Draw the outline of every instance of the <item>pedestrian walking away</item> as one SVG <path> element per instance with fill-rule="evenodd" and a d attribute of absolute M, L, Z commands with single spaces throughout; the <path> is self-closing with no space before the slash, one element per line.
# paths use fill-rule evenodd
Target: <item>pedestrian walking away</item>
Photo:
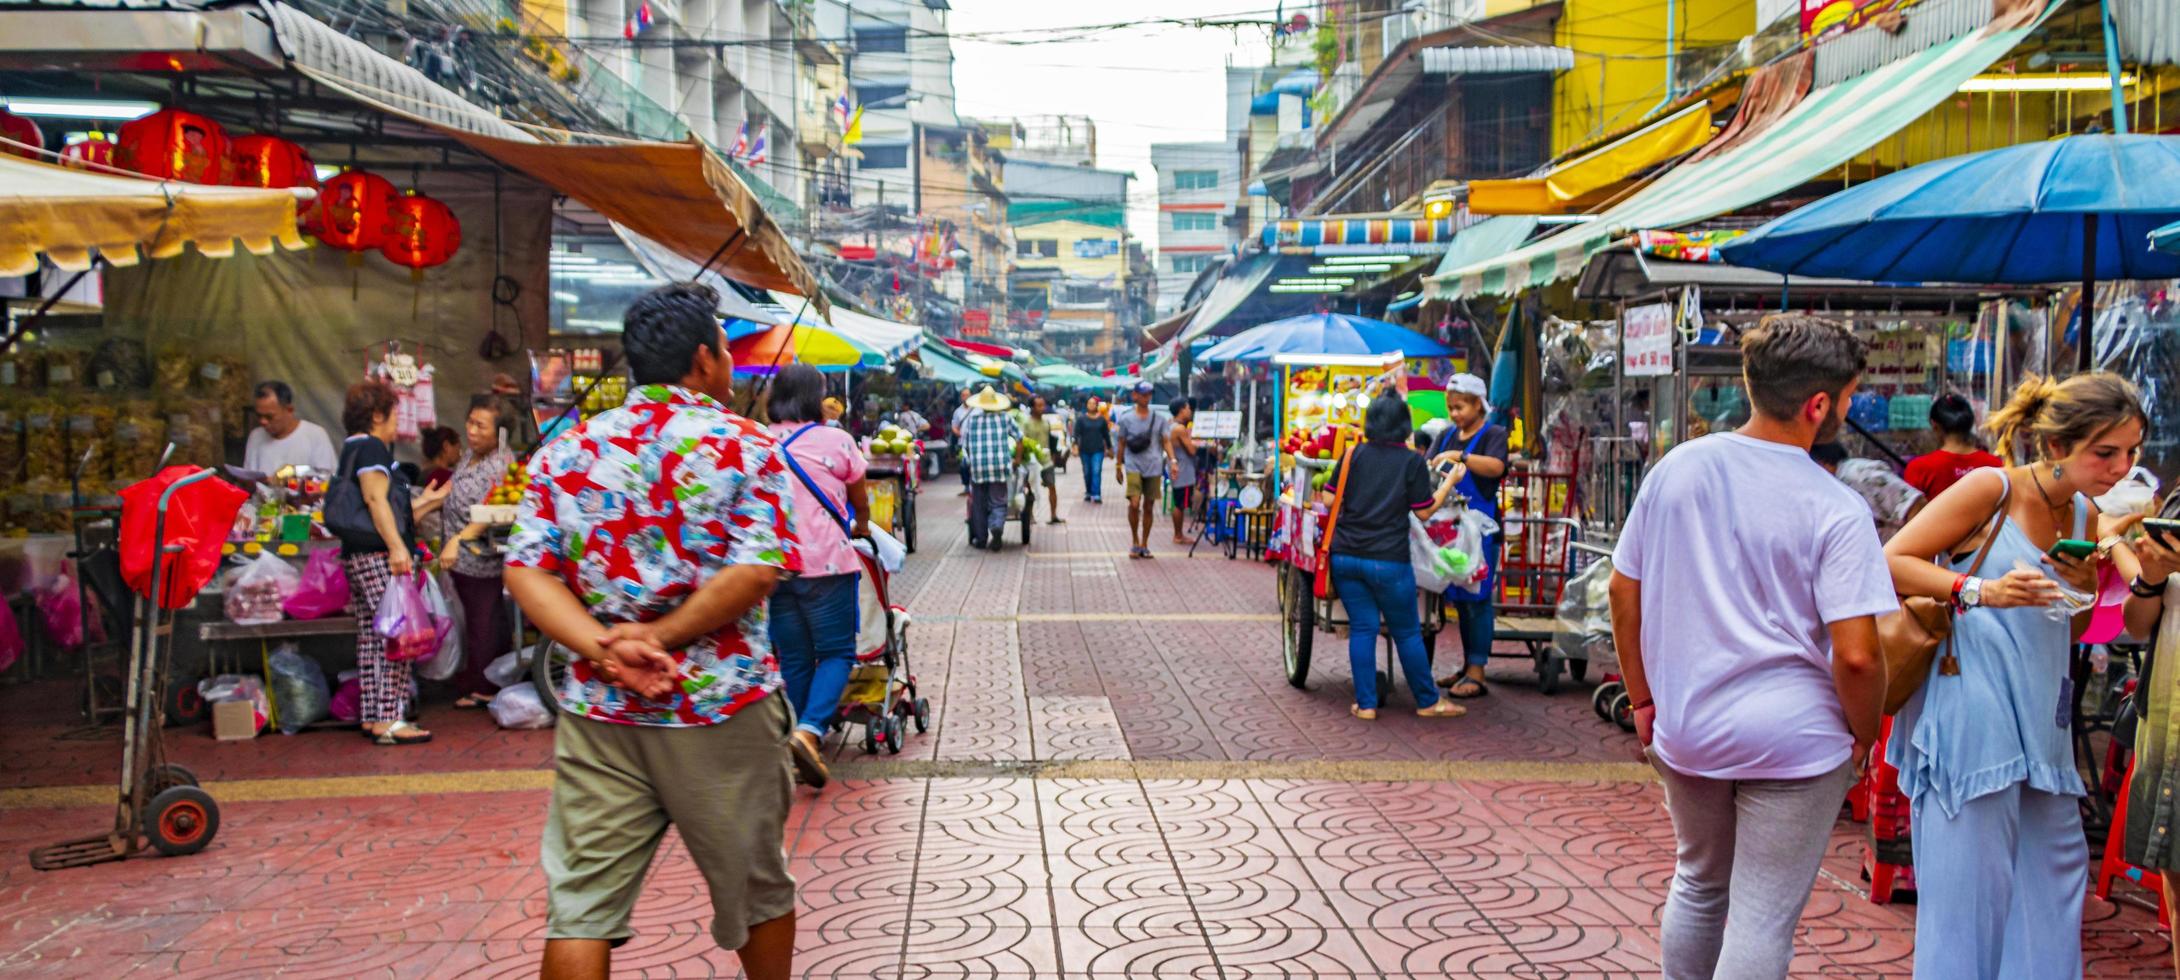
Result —
<path fill-rule="evenodd" d="M 1946 980 L 2082 976 L 2081 928 L 2090 861 L 2078 804 L 2087 791 L 2075 763 L 2071 651 L 2089 622 L 2062 598 L 2061 584 L 2089 596 L 2099 592 L 2099 572 L 2127 547 L 2119 536 L 2134 522 L 2100 516 L 2091 501 L 2128 476 L 2141 446 L 2147 421 L 2138 390 L 2116 375 L 2091 372 L 2057 382 L 2037 377 L 2025 382 L 1987 424 L 2008 467 L 1976 469 L 1955 482 L 1895 536 L 1886 548 L 1898 593 L 1944 600 L 1958 609 L 1945 660 L 1898 711 L 1886 759 L 1899 770 L 1900 791 L 1909 798 L 1917 899 L 1915 975 Z M 2093 552 L 2077 556 L 2053 549 L 2062 538 L 2099 543 Z M 2139 575 L 2140 562 L 2129 556 L 2126 572 Z"/>
<path fill-rule="evenodd" d="M 1093 504 L 1102 504 L 1103 473 L 1102 466 L 1111 445 L 1111 427 L 1106 404 L 1093 396 L 1074 424 L 1074 439 L 1077 452 L 1081 458 L 1085 495 L 1084 499 Z"/>
<path fill-rule="evenodd" d="M 1121 451 L 1116 459 L 1116 477 L 1122 482 L 1128 505 L 1128 520 L 1131 533 L 1131 558 L 1150 559 L 1149 539 L 1156 525 L 1156 512 L 1170 451 L 1167 441 L 1170 419 L 1152 409 L 1152 384 L 1138 381 L 1131 392 L 1133 406 L 1116 414 L 1112 426 Z"/>
<path fill-rule="evenodd" d="M 795 886 L 785 864 L 784 833 L 792 786 L 787 736 L 792 723 L 768 632 L 765 600 L 783 576 L 803 570 L 789 516 L 790 476 L 778 445 L 757 425 L 726 410 L 734 372 L 712 289 L 698 284 L 669 284 L 637 298 L 625 313 L 622 344 L 634 386 L 624 404 L 576 425 L 539 451 L 509 540 L 506 581 L 528 618 L 553 642 L 577 654 L 557 694 L 553 781 L 540 858 L 547 880 L 547 930 L 541 975 L 549 980 L 607 977 L 612 948 L 631 937 L 631 913 L 654 853 L 671 826 L 710 890 L 712 940 L 738 952 L 744 974 L 755 980 L 781 980 L 790 974 L 795 927 Z"/>
<path fill-rule="evenodd" d="M 971 549 L 1000 551 L 1005 529 L 1008 493 L 1023 432 L 1010 410 L 1012 401 L 988 385 L 963 403 L 970 411 L 961 424 L 965 479 L 970 487 L 968 534 Z"/>
<path fill-rule="evenodd" d="M 1643 482 L 1614 555 L 1610 590 L 1613 631 L 1640 741 L 1661 778 L 1676 839 L 1676 864 L 1662 918 L 1663 975 L 1671 980 L 1774 980 L 1788 975 L 1798 920 L 1811 894 L 1837 812 L 1878 730 L 1885 688 L 1875 617 L 1898 607 L 1868 507 L 1809 458 L 1809 449 L 1837 434 L 1865 364 L 1866 348 L 1842 325 L 1813 317 L 1774 314 L 1744 333 L 1741 344 L 1753 415 L 1740 430 L 1697 438 L 1670 451 Z"/>
<path fill-rule="evenodd" d="M 1447 380 L 1446 392 L 1449 422 L 1441 431 L 1431 451 L 1433 468 L 1451 463 L 1462 473 L 1456 487 L 1466 506 L 1498 522 L 1500 518 L 1499 488 L 1508 466 L 1509 440 L 1507 429 L 1488 421 L 1492 411 L 1485 382 L 1475 374 L 1460 373 Z M 1472 588 L 1453 587 L 1444 596 L 1458 619 L 1458 636 L 1463 649 L 1462 670 L 1439 681 L 1453 699 L 1472 699 L 1489 695 L 1484 679 L 1496 628 L 1495 608 L 1501 535 L 1495 532 L 1484 539 L 1483 551 L 1488 563 L 1485 577 Z"/>

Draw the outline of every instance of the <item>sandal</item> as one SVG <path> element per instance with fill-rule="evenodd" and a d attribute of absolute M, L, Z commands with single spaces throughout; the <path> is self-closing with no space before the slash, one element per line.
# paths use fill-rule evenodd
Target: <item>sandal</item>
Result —
<path fill-rule="evenodd" d="M 453 703 L 453 707 L 466 710 L 487 708 L 492 701 L 493 695 L 469 694 L 463 696 Z"/>
<path fill-rule="evenodd" d="M 375 744 L 382 746 L 399 746 L 424 744 L 432 741 L 432 734 L 406 721 L 396 721 L 389 725 L 383 732 L 377 733 L 374 737 Z M 414 734 L 404 737 L 405 732 L 421 734 Z"/>
<path fill-rule="evenodd" d="M 1046 522 L 1051 525 L 1060 525 L 1068 523 L 1064 519 L 1057 517 L 1053 517 Z"/>
<path fill-rule="evenodd" d="M 1485 683 L 1477 679 L 1458 675 L 1451 683 L 1445 684 L 1447 696 L 1457 700 L 1477 699 L 1489 696 L 1490 690 Z M 1465 693 L 1461 689 L 1463 685 L 1468 685 Z"/>
<path fill-rule="evenodd" d="M 1443 698 L 1426 708 L 1418 709 L 1416 715 L 1420 718 L 1448 718 L 1464 716 L 1468 710 L 1463 706 L 1451 703 L 1448 699 Z"/>
<path fill-rule="evenodd" d="M 1351 704 L 1350 709 L 1351 717 L 1363 721 L 1377 721 L 1378 713 L 1376 709 L 1363 709 L 1356 705 Z"/>
<path fill-rule="evenodd" d="M 797 729 L 788 739 L 797 782 L 815 789 L 823 789 L 829 781 L 829 769 L 822 759 L 818 739 L 805 730 Z"/>

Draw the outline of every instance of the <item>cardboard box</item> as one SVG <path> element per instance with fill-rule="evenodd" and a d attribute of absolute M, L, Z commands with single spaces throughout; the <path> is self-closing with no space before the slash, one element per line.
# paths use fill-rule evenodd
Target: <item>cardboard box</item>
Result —
<path fill-rule="evenodd" d="M 213 733 L 216 740 L 247 740 L 258 736 L 255 707 L 251 700 L 241 699 L 213 703 L 211 707 Z"/>

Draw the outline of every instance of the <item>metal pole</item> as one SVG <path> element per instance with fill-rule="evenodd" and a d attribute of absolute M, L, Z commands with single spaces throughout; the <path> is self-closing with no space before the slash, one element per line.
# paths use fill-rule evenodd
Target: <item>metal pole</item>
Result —
<path fill-rule="evenodd" d="M 2100 13 L 2105 57 L 2111 89 L 2113 128 L 2114 134 L 2125 135 L 2129 133 L 2128 106 L 2125 98 L 2121 62 L 2116 27 L 2111 8 L 2111 0 L 2101 0 Z"/>
<path fill-rule="evenodd" d="M 2091 370 L 2093 358 L 2093 333 L 2095 310 L 2096 265 L 2099 215 L 2092 213 L 2084 215 L 2083 270 L 2082 290 L 2079 304 L 2080 326 L 2078 333 L 2076 367 L 2077 373 Z"/>

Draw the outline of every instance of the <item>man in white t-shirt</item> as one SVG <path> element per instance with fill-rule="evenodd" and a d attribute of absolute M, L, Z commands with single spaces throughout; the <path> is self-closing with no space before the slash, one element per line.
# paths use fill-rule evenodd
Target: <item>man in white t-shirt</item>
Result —
<path fill-rule="evenodd" d="M 325 429 L 296 415 L 292 388 L 283 381 L 264 381 L 255 388 L 255 409 L 259 424 L 247 437 L 243 469 L 271 476 L 285 466 L 304 466 L 329 474 L 337 467 L 338 455 Z"/>
<path fill-rule="evenodd" d="M 1836 814 L 1878 731 L 1885 685 L 1875 617 L 1897 607 L 1892 580 L 1865 502 L 1809 458 L 1811 444 L 1833 439 L 1864 366 L 1865 348 L 1844 326 L 1811 316 L 1769 316 L 1741 340 L 1753 417 L 1739 431 L 1698 438 L 1668 453 L 1643 481 L 1614 557 L 1611 591 L 1615 638 L 1640 737 L 1662 779 L 1677 840 L 1677 864 L 1662 922 L 1663 973 L 1666 978 L 1784 978 L 1791 963 L 1796 926 L 1827 848 Z"/>

